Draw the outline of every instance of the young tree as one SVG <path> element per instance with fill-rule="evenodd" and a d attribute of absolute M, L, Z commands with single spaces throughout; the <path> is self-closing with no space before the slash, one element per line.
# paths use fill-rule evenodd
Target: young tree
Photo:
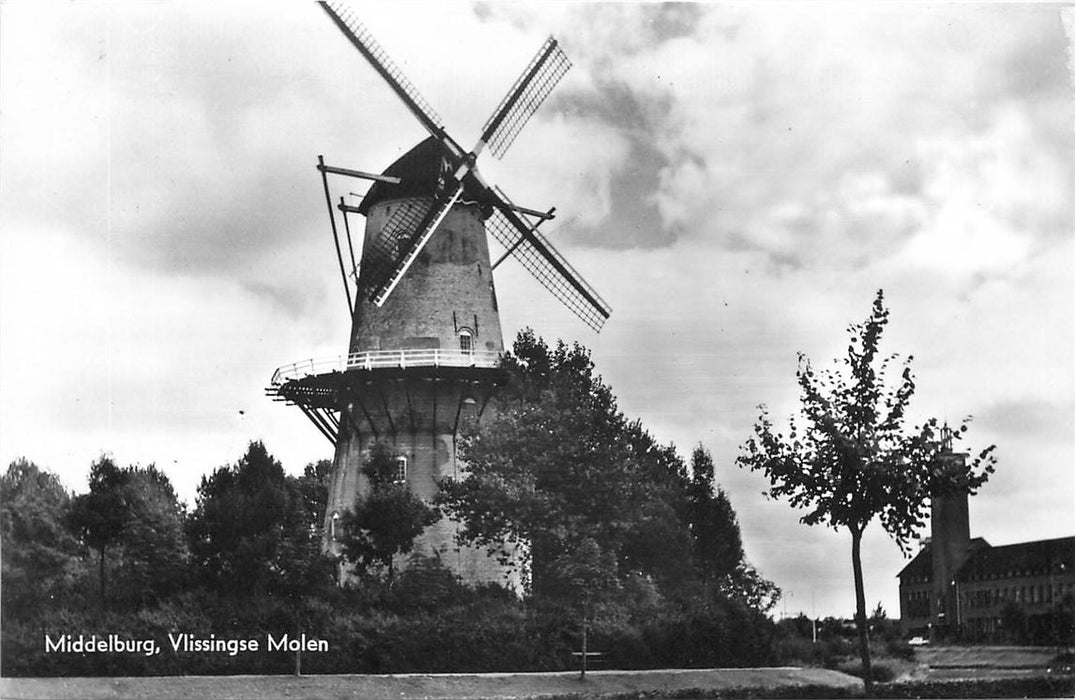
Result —
<path fill-rule="evenodd" d="M 397 456 L 385 445 L 378 443 L 373 448 L 362 470 L 371 484 L 368 493 L 357 497 L 354 506 L 341 517 L 342 536 L 340 540 L 344 558 L 364 571 L 374 564 L 384 565 L 387 569 L 389 581 L 393 579 L 395 557 L 412 551 L 415 540 L 423 530 L 437 521 L 441 515 L 436 509 L 428 505 L 412 492 L 405 482 L 397 478 Z"/>
<path fill-rule="evenodd" d="M 602 551 L 600 545 L 591 538 L 583 538 L 575 548 L 562 554 L 555 559 L 551 568 L 555 571 L 558 585 L 562 591 L 562 598 L 573 601 L 581 623 L 580 678 L 585 678 L 590 653 L 588 649 L 588 632 L 594 601 L 618 587 L 619 582 L 616 559 L 612 552 Z"/>
<path fill-rule="evenodd" d="M 963 490 L 973 493 L 994 470 L 993 446 L 986 449 L 969 463 L 945 459 L 946 439 L 934 418 L 908 431 L 905 427 L 905 413 L 916 388 L 907 357 L 894 387 L 886 384 L 886 374 L 896 355 L 881 359 L 877 350 L 889 315 L 879 290 L 867 322 L 850 326 L 851 339 L 845 359 L 832 370 L 816 370 L 800 352 L 797 379 L 801 394 L 801 422 L 792 417 L 788 435 L 776 431 L 763 405 L 752 437 L 743 446 L 737 462 L 741 467 L 763 472 L 771 483 L 768 494 L 772 498 L 787 497 L 793 507 L 808 509 L 801 521 L 809 526 L 821 523 L 850 532 L 856 601 L 856 622 L 867 691 L 872 691 L 865 598 L 860 550 L 863 531 L 876 517 L 905 553 L 924 521 L 926 505 L 932 495 Z M 966 420 L 952 438 L 959 439 L 967 429 Z"/>

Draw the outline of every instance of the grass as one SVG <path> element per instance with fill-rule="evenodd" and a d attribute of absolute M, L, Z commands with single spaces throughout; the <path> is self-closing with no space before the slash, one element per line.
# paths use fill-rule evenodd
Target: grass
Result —
<path fill-rule="evenodd" d="M 733 697 L 853 697 L 861 692 L 861 681 L 837 672 L 813 668 L 769 668 L 761 669 L 739 669 L 589 672 L 585 681 L 580 680 L 577 673 L 402 675 L 270 676 L 8 679 L 0 680 L 0 695 L 11 700 L 37 698 L 84 698 L 88 700 L 151 697 L 165 700 L 196 697 L 212 700 L 263 700 L 267 698 L 347 698 L 408 700 L 420 698 L 451 698 L 461 700 L 480 698 L 539 698 L 543 700 L 578 698 L 610 700 L 618 698 Z"/>

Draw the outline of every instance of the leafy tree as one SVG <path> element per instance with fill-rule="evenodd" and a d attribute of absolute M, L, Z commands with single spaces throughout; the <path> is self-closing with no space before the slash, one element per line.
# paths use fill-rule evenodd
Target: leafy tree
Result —
<path fill-rule="evenodd" d="M 188 554 L 184 529 L 185 512 L 167 476 L 153 466 L 119 468 L 110 457 L 103 456 L 91 466 L 88 493 L 75 497 L 70 513 L 70 523 L 86 544 L 98 553 L 99 592 L 102 605 L 106 603 L 106 563 L 109 549 L 114 555 L 117 582 L 125 589 L 127 602 L 147 603 L 182 587 Z"/>
<path fill-rule="evenodd" d="M 1025 608 L 1013 601 L 1007 601 L 1000 611 L 1000 621 L 1005 641 L 1011 644 L 1026 644 L 1028 635 L 1028 618 Z"/>
<path fill-rule="evenodd" d="M 160 599 L 181 589 L 185 585 L 189 552 L 184 530 L 185 508 L 178 500 L 171 482 L 163 472 L 151 465 L 145 468 L 131 467 L 126 470 L 126 483 L 123 488 L 127 519 L 118 539 L 121 557 L 120 575 L 128 593 L 127 600 L 143 603 Z"/>
<path fill-rule="evenodd" d="M 720 581 L 720 590 L 728 598 L 739 601 L 751 609 L 767 614 L 773 610 L 781 598 L 782 594 L 781 589 L 773 582 L 765 578 L 751 565 L 744 560 L 739 562 L 733 571 L 725 574 Z"/>
<path fill-rule="evenodd" d="M 353 506 L 340 518 L 342 536 L 340 540 L 344 558 L 365 572 L 374 564 L 384 565 L 390 580 L 394 577 L 394 558 L 412 551 L 415 540 L 425 528 L 436 522 L 440 516 L 439 512 L 414 494 L 405 482 L 396 480 L 397 456 L 386 446 L 378 442 L 373 448 L 362 470 L 371 486 L 367 494 L 358 496 Z"/>
<path fill-rule="evenodd" d="M 666 594 L 690 593 L 697 572 L 693 558 L 691 531 L 692 504 L 687 466 L 672 445 L 660 445 L 636 420 L 627 424 L 625 434 L 633 462 L 634 476 L 641 499 L 636 518 L 629 520 L 619 558 L 621 578 L 629 576 L 653 579 Z"/>
<path fill-rule="evenodd" d="M 693 451 L 691 459 L 691 482 L 689 488 L 690 510 L 690 530 L 695 564 L 698 569 L 703 584 L 718 581 L 735 573 L 743 561 L 742 539 L 736 515 L 726 494 L 715 482 L 715 467 L 710 453 L 699 444 Z"/>
<path fill-rule="evenodd" d="M 328 498 L 328 486 L 333 464 L 331 460 L 324 459 L 306 465 L 302 476 L 297 479 L 297 485 L 301 493 L 307 519 L 314 523 L 322 523 L 325 516 Z"/>
<path fill-rule="evenodd" d="M 566 599 L 575 601 L 581 623 L 581 676 L 585 678 L 588 658 L 588 631 L 594 600 L 619 587 L 618 571 L 614 553 L 602 550 L 599 544 L 591 538 L 583 538 L 575 549 L 562 553 L 553 563 L 552 569 L 557 575 L 557 582 L 562 590 L 561 596 Z"/>
<path fill-rule="evenodd" d="M 508 562 L 520 542 L 528 553 L 532 592 L 539 596 L 553 593 L 562 577 L 556 569 L 589 539 L 618 563 L 621 575 L 631 572 L 660 577 L 689 563 L 689 540 L 681 515 L 685 467 L 671 449 L 658 446 L 639 424 L 625 420 L 608 386 L 596 375 L 588 350 L 560 343 L 552 350 L 529 330 L 521 332 L 502 364 L 508 375 L 508 386 L 501 392 L 496 418 L 470 431 L 461 440 L 460 454 L 468 469 L 464 479 L 443 481 L 438 502 L 461 524 L 461 540 L 490 548 Z"/>
<path fill-rule="evenodd" d="M 76 564 L 79 547 L 77 541 L 69 532 L 66 523 L 71 497 L 56 475 L 40 468 L 23 457 L 11 463 L 0 479 L 0 530 L 2 570 L 3 615 L 9 618 L 14 612 L 24 613 L 27 608 L 55 593 L 68 571 Z"/>
<path fill-rule="evenodd" d="M 869 628 L 875 640 L 893 640 L 899 637 L 899 628 L 897 622 L 889 618 L 886 611 L 879 601 L 869 618 Z"/>
<path fill-rule="evenodd" d="M 261 442 L 252 442 L 237 464 L 219 468 L 200 482 L 195 510 L 187 522 L 192 558 L 204 573 L 207 583 L 235 594 L 257 594 L 280 593 L 296 597 L 310 579 L 323 582 L 329 570 L 320 553 L 320 531 L 323 512 L 318 512 L 319 495 L 315 466 L 301 479 L 288 478 L 279 462 L 272 457 Z"/>
<path fill-rule="evenodd" d="M 792 418 L 787 436 L 775 429 L 763 405 L 752 437 L 743 446 L 737 462 L 742 467 L 764 472 L 771 484 L 768 494 L 771 498 L 787 497 L 791 505 L 809 511 L 800 520 L 807 525 L 823 524 L 850 531 L 859 645 L 868 692 L 872 690 L 865 599 L 860 550 L 863 531 L 876 517 L 905 553 L 924 521 L 926 504 L 932 495 L 960 490 L 975 491 L 994 470 L 993 446 L 983 451 L 969 464 L 945 458 L 946 440 L 935 418 L 905 431 L 905 413 L 916 388 L 907 357 L 895 386 L 886 385 L 886 374 L 896 356 L 878 357 L 878 346 L 889 315 L 879 290 L 867 322 L 850 326 L 851 341 L 845 359 L 832 370 L 816 370 L 800 352 L 797 379 L 801 394 L 801 421 Z M 957 440 L 966 430 L 966 421 L 953 436 Z"/>
<path fill-rule="evenodd" d="M 118 544 L 121 534 L 131 518 L 127 489 L 130 475 L 116 465 L 111 457 L 103 456 L 91 466 L 89 478 L 89 492 L 76 497 L 71 508 L 70 523 L 85 544 L 97 552 L 99 572 L 99 594 L 102 607 L 106 604 L 106 556 L 108 548 Z"/>

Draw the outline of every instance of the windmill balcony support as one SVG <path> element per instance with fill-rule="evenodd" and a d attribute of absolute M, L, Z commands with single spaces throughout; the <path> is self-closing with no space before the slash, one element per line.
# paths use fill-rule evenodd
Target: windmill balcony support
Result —
<path fill-rule="evenodd" d="M 401 349 L 357 352 L 328 358 L 308 359 L 280 367 L 274 372 L 271 382 L 272 386 L 279 386 L 289 381 L 305 377 L 335 372 L 389 368 L 448 367 L 496 368 L 500 359 L 500 352 L 450 350 L 446 349 Z"/>

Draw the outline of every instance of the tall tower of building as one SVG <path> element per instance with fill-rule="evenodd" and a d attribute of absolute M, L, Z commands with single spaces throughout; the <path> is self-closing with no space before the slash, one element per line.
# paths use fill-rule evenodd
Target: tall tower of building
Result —
<path fill-rule="evenodd" d="M 437 479 L 460 477 L 457 440 L 462 424 L 489 416 L 494 406 L 492 399 L 501 377 L 496 361 L 504 349 L 484 221 L 489 212 L 480 202 L 480 193 L 465 190 L 382 307 L 367 298 L 377 280 L 370 281 L 365 270 L 377 270 L 376 257 L 382 253 L 381 237 L 388 220 L 402 207 L 421 205 L 436 196 L 437 174 L 445 170 L 440 144 L 431 137 L 411 150 L 383 173 L 401 182 L 375 181 L 358 209 L 366 217 L 362 271 L 359 276 L 349 350 L 351 380 L 344 395 L 326 516 L 326 548 L 338 554 L 334 523 L 370 487 L 361 470 L 375 442 L 386 444 L 399 456 L 399 476 L 417 496 L 430 501 L 437 492 Z M 455 544 L 456 524 L 444 518 L 421 535 L 415 551 L 437 556 L 467 580 L 500 580 L 505 572 L 484 552 Z"/>
<path fill-rule="evenodd" d="M 956 493 L 936 494 L 931 497 L 931 520 L 932 592 L 930 606 L 931 617 L 939 628 L 942 635 L 957 618 L 957 608 L 958 602 L 955 587 L 955 575 L 968 557 L 970 544 L 968 497 L 966 490 Z M 944 451 L 941 456 L 941 468 L 958 472 L 965 470 L 966 454 L 953 452 L 951 434 L 946 425 L 942 434 L 945 445 Z"/>

